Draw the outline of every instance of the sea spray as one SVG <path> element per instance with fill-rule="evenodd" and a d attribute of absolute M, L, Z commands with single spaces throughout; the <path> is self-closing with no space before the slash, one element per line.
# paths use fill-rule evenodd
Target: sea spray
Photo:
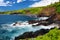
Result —
<path fill-rule="evenodd" d="M 3 35 L 6 36 L 11 37 L 13 39 L 18 36 L 24 34 L 22 33 L 33 31 L 34 32 L 41 29 L 50 29 L 55 27 L 56 26 L 58 25 L 52 24 L 48 26 L 44 26 L 42 25 L 34 27 L 33 28 L 32 24 L 28 24 L 27 21 L 25 22 L 21 22 L 21 25 L 18 26 L 18 25 L 14 27 L 12 22 L 12 27 L 11 24 L 2 24 L 3 26 L 2 25 L 2 30 L 6 30 L 6 33 Z"/>

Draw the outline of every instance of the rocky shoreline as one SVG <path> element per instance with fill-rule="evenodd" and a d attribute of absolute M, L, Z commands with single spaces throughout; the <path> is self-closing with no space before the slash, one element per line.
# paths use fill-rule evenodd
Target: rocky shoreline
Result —
<path fill-rule="evenodd" d="M 34 38 L 38 36 L 38 35 L 42 35 L 47 33 L 48 32 L 50 31 L 47 29 L 42 29 L 40 30 L 39 30 L 35 32 L 26 32 L 23 34 L 15 38 L 15 40 L 23 39 L 28 38 Z"/>
<path fill-rule="evenodd" d="M 55 28 L 50 28 L 52 29 L 41 29 L 35 32 L 26 32 L 23 34 L 17 37 L 15 37 L 15 40 L 23 39 L 30 38 L 34 38 L 40 35 L 43 35 L 47 33 L 51 30 Z"/>
<path fill-rule="evenodd" d="M 33 25 L 33 27 L 41 25 L 47 26 L 54 23 L 60 25 L 60 21 L 57 16 L 58 16 L 55 12 L 53 15 L 49 16 L 49 18 L 45 20 L 31 20 L 27 22 L 30 24 L 39 23 L 35 25 Z M 15 40 L 23 39 L 28 38 L 33 38 L 38 36 L 39 35 L 43 35 L 49 32 L 49 30 L 54 29 L 55 28 L 50 28 L 52 29 L 41 29 L 35 32 L 26 32 L 23 34 L 15 38 Z M 59 27 L 60 29 L 60 26 Z"/>
<path fill-rule="evenodd" d="M 58 13 L 56 13 L 56 8 L 54 7 L 47 7 L 49 8 L 44 8 L 46 9 L 42 10 L 42 12 L 37 15 L 36 14 L 37 18 L 44 17 L 50 17 L 48 19 L 44 20 L 29 20 L 28 23 L 31 24 L 37 23 L 39 24 L 33 25 L 31 26 L 35 27 L 41 25 L 47 26 L 54 23 L 54 24 L 58 24 L 58 28 L 60 28 L 60 14 Z M 33 38 L 38 36 L 39 35 L 43 35 L 49 32 L 49 30 L 53 29 L 55 28 L 50 28 L 52 29 L 41 29 L 35 32 L 25 32 L 24 34 L 20 35 L 14 39 L 16 40 L 28 38 Z"/>
<path fill-rule="evenodd" d="M 56 16 L 58 16 L 56 13 L 50 16 L 49 17 L 48 19 L 44 20 L 32 20 L 28 21 L 29 24 L 38 23 L 37 25 L 33 25 L 33 26 L 37 26 L 42 25 L 47 26 L 54 23 L 60 25 L 60 19 Z M 42 15 L 42 17 L 43 17 L 43 16 Z"/>

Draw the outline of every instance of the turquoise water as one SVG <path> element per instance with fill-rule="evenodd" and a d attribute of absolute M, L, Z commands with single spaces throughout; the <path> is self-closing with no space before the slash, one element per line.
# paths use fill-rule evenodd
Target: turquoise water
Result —
<path fill-rule="evenodd" d="M 50 28 L 48 27 L 49 26 L 43 26 L 41 25 L 36 27 L 32 27 L 32 24 L 28 24 L 28 20 L 32 20 L 37 18 L 27 16 L 21 15 L 0 15 L 0 40 L 14 40 L 14 38 L 18 36 L 24 34 L 22 33 L 33 31 L 34 32 L 43 28 L 46 29 Z M 23 24 L 22 25 L 12 26 L 15 22 L 19 22 Z M 51 27 L 55 27 L 52 25 L 51 25 L 50 29 Z M 43 18 L 39 18 L 39 20 L 41 19 Z"/>
<path fill-rule="evenodd" d="M 19 15 L 0 15 L 0 40 L 9 40 L 15 37 L 14 35 L 19 34 L 19 36 L 21 32 L 21 34 L 26 31 L 23 30 L 28 30 L 28 28 L 23 29 L 25 28 L 20 28 L 20 29 L 16 27 L 17 28 L 13 28 L 13 26 L 11 27 L 2 25 L 5 24 L 11 24 L 18 21 L 22 21 L 22 22 L 34 19 L 36 18 L 27 17 L 29 16 Z"/>

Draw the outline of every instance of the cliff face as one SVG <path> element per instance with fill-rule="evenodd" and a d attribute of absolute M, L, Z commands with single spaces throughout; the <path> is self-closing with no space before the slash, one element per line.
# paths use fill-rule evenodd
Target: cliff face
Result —
<path fill-rule="evenodd" d="M 37 15 L 40 16 L 38 15 L 42 16 L 49 16 L 55 13 L 56 12 L 56 8 L 54 7 L 47 7 L 49 8 L 44 8 L 41 12 L 41 13 Z"/>
<path fill-rule="evenodd" d="M 45 8 L 41 11 L 42 12 L 37 15 L 39 17 L 47 16 L 50 17 L 52 15 L 56 14 L 54 19 L 54 16 L 52 19 L 56 20 L 60 20 L 60 13 L 58 13 L 56 12 L 56 8 L 54 7 L 49 7 Z"/>

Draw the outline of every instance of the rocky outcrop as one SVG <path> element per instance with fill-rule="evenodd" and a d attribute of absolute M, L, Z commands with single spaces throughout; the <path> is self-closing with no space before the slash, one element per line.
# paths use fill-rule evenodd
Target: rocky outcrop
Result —
<path fill-rule="evenodd" d="M 17 40 L 29 38 L 34 38 L 40 35 L 43 35 L 47 33 L 51 30 L 55 28 L 50 28 L 52 29 L 42 29 L 35 32 L 26 32 L 23 34 L 17 37 L 15 37 L 15 40 Z"/>
<path fill-rule="evenodd" d="M 37 20 L 39 21 L 36 20 L 29 20 L 28 22 L 29 24 L 33 24 L 41 21 Z"/>
<path fill-rule="evenodd" d="M 15 38 L 15 40 L 23 39 L 28 38 L 34 38 L 38 36 L 39 35 L 43 35 L 47 33 L 48 32 L 50 31 L 47 29 L 42 29 L 40 30 L 39 30 L 35 32 L 26 32 L 23 34 Z"/>
<path fill-rule="evenodd" d="M 44 20 L 32 20 L 28 21 L 29 24 L 38 23 L 37 25 L 33 25 L 33 26 L 37 26 L 42 25 L 47 26 L 53 23 L 55 23 L 56 14 L 51 15 L 48 19 Z"/>
<path fill-rule="evenodd" d="M 31 20 L 27 22 L 30 24 L 39 23 L 37 25 L 33 25 L 33 26 L 37 26 L 42 25 L 47 26 L 51 24 L 55 23 L 60 25 L 60 14 L 52 13 L 54 14 L 50 15 L 48 19 L 44 20 Z"/>

